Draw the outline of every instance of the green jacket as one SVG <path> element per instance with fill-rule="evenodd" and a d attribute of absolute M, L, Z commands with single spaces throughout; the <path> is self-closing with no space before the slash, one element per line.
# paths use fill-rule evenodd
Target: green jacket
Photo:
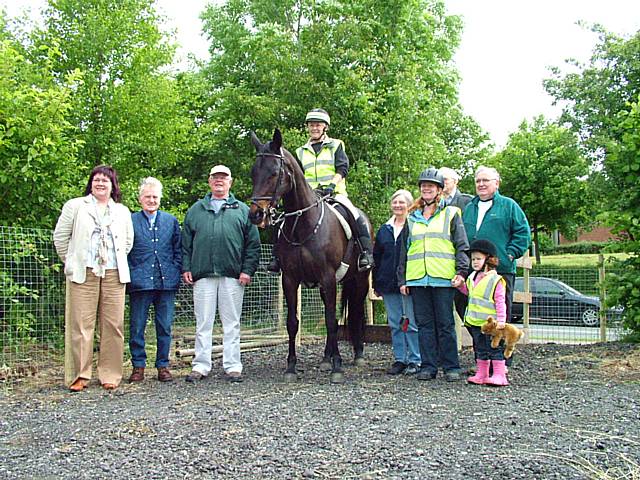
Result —
<path fill-rule="evenodd" d="M 515 260 L 523 255 L 531 243 L 531 233 L 527 219 L 522 209 L 513 199 L 503 196 L 496 192 L 493 199 L 493 205 L 486 213 L 480 228 L 476 231 L 479 198 L 477 194 L 466 207 L 463 213 L 463 220 L 469 243 L 477 239 L 484 239 L 492 241 L 496 246 L 498 251 L 499 261 L 497 272 L 511 274 L 516 273 L 516 265 Z"/>
<path fill-rule="evenodd" d="M 248 220 L 249 209 L 247 205 L 239 201 L 231 194 L 216 215 L 210 204 L 211 193 L 209 193 L 190 207 L 185 217 L 182 232 L 183 272 L 191 272 L 194 281 L 207 277 L 225 277 L 238 278 L 241 272 L 253 277 L 259 263 L 260 251 L 260 241 L 257 227 Z"/>

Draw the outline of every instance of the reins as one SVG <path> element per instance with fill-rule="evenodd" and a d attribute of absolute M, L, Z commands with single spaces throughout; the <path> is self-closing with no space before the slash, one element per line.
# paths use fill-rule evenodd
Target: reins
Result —
<path fill-rule="evenodd" d="M 252 197 L 251 202 L 259 207 L 258 201 L 270 200 L 265 213 L 270 216 L 272 225 L 279 226 L 280 233 L 288 244 L 295 246 L 301 246 L 312 238 L 317 232 L 323 221 L 325 213 L 325 201 L 328 196 L 321 197 L 315 202 L 303 208 L 290 212 L 283 212 L 279 214 L 276 207 L 278 191 L 282 182 L 285 173 L 284 158 L 281 148 L 280 153 L 262 152 L 257 153 L 257 157 L 272 157 L 279 160 L 279 166 L 277 182 L 272 195 L 268 196 Z M 288 217 L 296 217 L 289 234 L 292 238 L 302 214 L 318 206 L 321 208 L 320 215 L 311 233 L 302 241 L 296 242 L 289 238 L 284 230 L 284 223 Z M 295 190 L 297 185 L 294 176 L 287 169 L 286 172 L 292 180 L 292 189 Z"/>

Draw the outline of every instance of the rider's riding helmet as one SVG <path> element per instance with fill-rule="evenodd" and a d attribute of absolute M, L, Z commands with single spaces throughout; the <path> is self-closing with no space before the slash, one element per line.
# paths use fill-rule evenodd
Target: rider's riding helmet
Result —
<path fill-rule="evenodd" d="M 473 252 L 480 252 L 493 257 L 498 257 L 497 249 L 494 243 L 488 240 L 484 239 L 477 239 L 472 241 L 469 248 L 469 254 Z"/>
<path fill-rule="evenodd" d="M 435 167 L 429 167 L 422 172 L 419 177 L 418 182 L 418 187 L 424 182 L 430 182 L 435 184 L 442 188 L 444 187 L 444 178 Z"/>
<path fill-rule="evenodd" d="M 325 110 L 320 108 L 316 108 L 308 112 L 306 116 L 305 123 L 312 121 L 320 122 L 324 122 L 328 127 L 330 124 L 330 116 Z"/>

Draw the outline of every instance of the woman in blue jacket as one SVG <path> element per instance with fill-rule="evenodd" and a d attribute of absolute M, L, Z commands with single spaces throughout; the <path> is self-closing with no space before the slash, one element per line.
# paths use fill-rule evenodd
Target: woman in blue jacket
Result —
<path fill-rule="evenodd" d="M 129 343 L 132 359 L 133 370 L 129 382 L 138 382 L 143 380 L 146 363 L 145 340 L 144 336 L 150 305 L 154 304 L 154 319 L 157 341 L 156 366 L 158 380 L 163 382 L 172 381 L 172 376 L 169 369 L 169 354 L 176 293 L 180 285 L 182 257 L 180 224 L 174 216 L 159 209 L 162 192 L 162 185 L 159 180 L 148 176 L 142 181 L 139 192 L 139 200 L 142 210 L 133 214 L 132 219 L 135 234 L 133 247 L 127 258 L 131 273 L 131 283 L 127 286 L 130 297 L 130 339 Z"/>
<path fill-rule="evenodd" d="M 373 288 L 377 295 L 383 297 L 391 334 L 393 352 L 395 361 L 387 371 L 388 375 L 397 375 L 403 373 L 408 375 L 417 373 L 420 365 L 420 355 L 418 337 L 418 330 L 415 322 L 412 300 L 400 294 L 397 275 L 400 247 L 400 234 L 405 224 L 409 208 L 413 203 L 413 198 L 410 192 L 400 189 L 391 196 L 391 208 L 393 215 L 377 232 L 373 251 L 374 260 L 373 277 Z"/>

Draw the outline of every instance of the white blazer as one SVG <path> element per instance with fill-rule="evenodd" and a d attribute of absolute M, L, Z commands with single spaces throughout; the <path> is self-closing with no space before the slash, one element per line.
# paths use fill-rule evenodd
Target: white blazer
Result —
<path fill-rule="evenodd" d="M 64 263 L 64 273 L 70 281 L 80 284 L 86 282 L 87 254 L 90 248 L 91 237 L 96 224 L 95 217 L 96 211 L 93 204 L 92 195 L 72 199 L 65 203 L 53 234 L 54 245 L 59 256 Z M 110 227 L 113 238 L 120 283 L 130 283 L 130 273 L 127 260 L 127 256 L 133 245 L 134 232 L 129 209 L 125 206 L 110 199 L 110 204 L 112 223 Z"/>

